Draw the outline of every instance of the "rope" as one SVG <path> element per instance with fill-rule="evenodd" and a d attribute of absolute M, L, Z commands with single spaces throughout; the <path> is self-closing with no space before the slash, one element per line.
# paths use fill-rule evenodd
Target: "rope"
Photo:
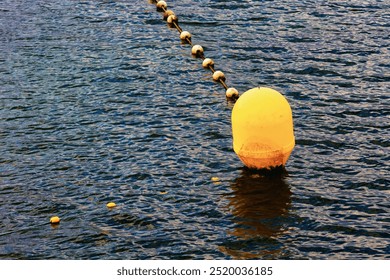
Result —
<path fill-rule="evenodd" d="M 157 11 L 165 13 L 164 14 L 162 19 L 166 20 L 169 26 L 176 28 L 180 35 L 180 39 L 188 44 L 192 47 L 192 54 L 198 58 L 203 60 L 202 64 L 204 68 L 208 68 L 212 73 L 213 79 L 218 82 L 223 86 L 226 91 L 226 96 L 228 100 L 234 101 L 238 99 L 239 95 L 238 91 L 232 87 L 229 88 L 225 82 L 226 80 L 224 73 L 221 71 L 216 71 L 214 67 L 214 60 L 204 57 L 204 51 L 202 46 L 193 44 L 191 39 L 191 35 L 188 31 L 184 31 L 179 25 L 178 18 L 173 11 L 168 9 L 166 1 L 156 0 L 151 1 L 156 5 Z"/>

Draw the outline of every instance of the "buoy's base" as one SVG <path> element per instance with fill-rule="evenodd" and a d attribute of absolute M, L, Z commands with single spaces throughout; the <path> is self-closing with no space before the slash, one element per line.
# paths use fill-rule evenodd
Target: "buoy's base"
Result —
<path fill-rule="evenodd" d="M 245 147 L 236 153 L 245 166 L 252 169 L 271 169 L 279 167 L 283 167 L 285 166 L 290 155 L 294 147 L 294 141 L 293 143 L 280 150 L 269 151 L 256 154 L 257 153 L 252 151 L 260 149 L 253 149 L 253 147 L 247 151 L 245 151 Z"/>
<path fill-rule="evenodd" d="M 270 177 L 270 176 L 283 177 L 287 175 L 288 173 L 285 167 L 285 166 L 280 165 L 280 166 L 273 167 L 260 169 L 248 168 L 250 167 L 244 166 L 243 165 L 242 170 L 245 174 L 255 176 L 257 175 L 263 177 L 263 176 Z"/>

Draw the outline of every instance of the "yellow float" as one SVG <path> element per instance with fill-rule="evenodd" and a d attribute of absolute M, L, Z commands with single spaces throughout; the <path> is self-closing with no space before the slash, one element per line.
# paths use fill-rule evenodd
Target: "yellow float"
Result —
<path fill-rule="evenodd" d="M 107 209 L 108 208 L 112 208 L 116 207 L 116 204 L 114 202 L 110 202 L 106 204 Z"/>
<path fill-rule="evenodd" d="M 240 159 L 248 168 L 261 169 L 271 169 L 271 168 L 285 165 L 295 145 L 293 126 L 292 112 L 290 106 L 285 97 L 275 90 L 264 87 L 259 87 L 249 90 L 241 95 L 235 104 L 232 111 L 232 121 L 233 149 Z"/>
<path fill-rule="evenodd" d="M 213 177 L 212 176 L 211 181 L 216 182 L 220 182 L 220 178 L 218 177 Z"/>
<path fill-rule="evenodd" d="M 50 218 L 50 223 L 53 224 L 58 224 L 60 222 L 60 218 L 58 216 L 54 216 Z"/>

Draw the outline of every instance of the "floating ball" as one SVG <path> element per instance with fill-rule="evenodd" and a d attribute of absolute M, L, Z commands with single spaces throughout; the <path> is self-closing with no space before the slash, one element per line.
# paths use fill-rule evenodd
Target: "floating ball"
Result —
<path fill-rule="evenodd" d="M 238 91 L 234 88 L 228 88 L 226 91 L 226 97 L 230 99 L 235 99 L 239 97 L 239 95 Z"/>
<path fill-rule="evenodd" d="M 191 40 L 191 34 L 187 31 L 182 31 L 180 34 L 180 39 L 184 41 L 184 40 L 189 39 L 187 40 Z"/>
<path fill-rule="evenodd" d="M 192 48 L 191 53 L 192 51 L 192 55 L 198 56 L 202 56 L 204 52 L 204 50 L 202 46 L 198 45 L 194 45 Z"/>
<path fill-rule="evenodd" d="M 202 63 L 202 66 L 206 68 L 207 68 L 214 65 L 214 61 L 213 60 L 209 58 L 205 58 Z"/>
<path fill-rule="evenodd" d="M 167 8 L 167 3 L 164 1 L 158 1 L 156 5 L 158 11 L 162 11 Z"/>
<path fill-rule="evenodd" d="M 114 202 L 110 202 L 105 205 L 109 208 L 113 208 L 117 206 L 116 205 Z"/>
<path fill-rule="evenodd" d="M 295 145 L 295 140 L 293 130 L 293 125 L 292 112 L 289 103 L 282 94 L 270 88 L 260 87 L 249 90 L 240 96 L 233 108 L 231 117 L 232 121 L 233 149 L 240 159 L 248 168 L 261 169 L 271 169 L 271 168 L 285 165 Z"/>
<path fill-rule="evenodd" d="M 50 218 L 50 223 L 53 224 L 58 224 L 60 222 L 60 218 L 58 216 L 54 216 Z"/>
<path fill-rule="evenodd" d="M 223 72 L 221 71 L 216 71 L 212 74 L 214 75 L 212 76 L 215 81 L 221 80 L 224 81 L 226 80 L 226 78 Z"/>
<path fill-rule="evenodd" d="M 166 20 L 167 20 L 169 16 L 175 15 L 173 11 L 171 10 L 166 10 L 163 15 L 163 19 Z"/>
<path fill-rule="evenodd" d="M 168 16 L 167 21 L 168 24 L 178 23 L 178 18 L 177 16 L 173 14 L 173 15 Z"/>

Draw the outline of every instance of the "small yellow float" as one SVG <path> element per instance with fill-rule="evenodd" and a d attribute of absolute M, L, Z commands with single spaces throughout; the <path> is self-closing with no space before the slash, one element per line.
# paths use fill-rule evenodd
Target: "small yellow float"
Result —
<path fill-rule="evenodd" d="M 107 209 L 108 208 L 112 208 L 116 207 L 116 204 L 114 202 L 110 202 L 106 204 Z"/>
<path fill-rule="evenodd" d="M 58 216 L 54 216 L 50 218 L 50 223 L 52 224 L 56 224 L 60 223 L 60 218 Z"/>

